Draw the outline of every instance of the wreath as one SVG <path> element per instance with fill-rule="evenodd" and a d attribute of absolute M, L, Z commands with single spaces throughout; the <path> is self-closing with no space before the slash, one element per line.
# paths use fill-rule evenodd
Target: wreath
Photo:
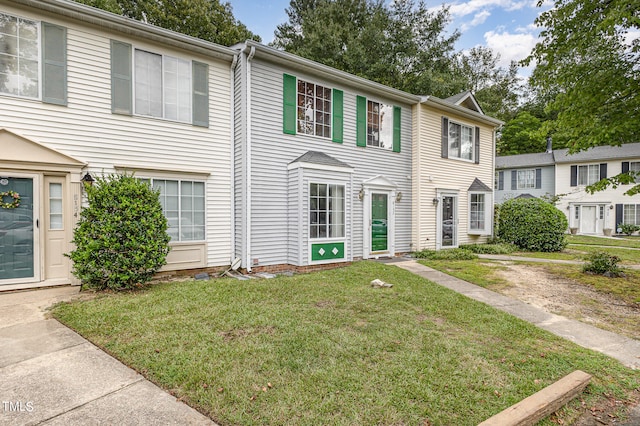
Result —
<path fill-rule="evenodd" d="M 0 192 L 0 207 L 7 209 L 13 209 L 19 207 L 21 199 L 20 194 L 14 191 L 10 191 Z M 4 202 L 5 197 L 9 197 L 13 200 L 10 202 Z"/>

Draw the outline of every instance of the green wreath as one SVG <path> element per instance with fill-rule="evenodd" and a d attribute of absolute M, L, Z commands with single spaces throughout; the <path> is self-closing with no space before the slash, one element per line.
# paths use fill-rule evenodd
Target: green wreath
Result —
<path fill-rule="evenodd" d="M 21 199 L 20 194 L 14 191 L 10 191 L 0 192 L 0 207 L 7 209 L 13 209 L 19 207 Z M 9 197 L 13 200 L 10 202 L 4 202 L 5 197 Z"/>

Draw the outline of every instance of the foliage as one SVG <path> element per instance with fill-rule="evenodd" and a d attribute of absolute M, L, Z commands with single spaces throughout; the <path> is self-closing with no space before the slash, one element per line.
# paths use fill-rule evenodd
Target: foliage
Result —
<path fill-rule="evenodd" d="M 500 243 L 496 243 L 492 244 L 473 244 L 463 245 L 459 248 L 470 251 L 477 254 L 510 254 L 518 250 L 518 247 L 512 244 Z"/>
<path fill-rule="evenodd" d="M 565 233 L 568 227 L 566 216 L 552 204 L 536 198 L 515 198 L 507 201 L 501 205 L 499 219 L 498 236 L 503 242 L 515 244 L 523 250 L 549 252 L 560 251 L 566 246 Z"/>
<path fill-rule="evenodd" d="M 603 251 L 596 251 L 589 255 L 587 259 L 588 262 L 583 266 L 583 272 L 585 272 L 612 277 L 617 277 L 622 275 L 622 269 L 617 265 L 620 260 L 620 258 L 614 255 L 611 255 Z"/>
<path fill-rule="evenodd" d="M 630 235 L 637 231 L 640 231 L 640 226 L 632 224 L 619 224 L 618 227 L 620 229 L 623 234 Z"/>
<path fill-rule="evenodd" d="M 461 248 L 452 248 L 454 249 L 436 250 L 438 251 L 430 250 L 426 249 L 418 252 L 414 252 L 413 255 L 416 258 L 422 259 L 441 260 L 469 260 L 477 258 L 477 257 L 472 251 Z"/>
<path fill-rule="evenodd" d="M 168 245 L 167 222 L 161 208 L 158 192 L 152 190 L 148 184 L 128 175 L 114 175 L 107 177 L 98 177 L 93 186 L 85 185 L 88 201 L 88 207 L 82 210 L 77 227 L 74 231 L 73 243 L 77 246 L 68 256 L 73 260 L 73 274 L 80 279 L 83 285 L 99 289 L 129 289 L 146 282 L 164 265 L 169 249 Z"/>
<path fill-rule="evenodd" d="M 554 7 L 540 14 L 536 21 L 537 25 L 543 28 L 539 41 L 529 57 L 525 60 L 526 64 L 537 63 L 529 84 L 539 89 L 543 96 L 551 98 L 546 110 L 555 116 L 554 120 L 545 122 L 545 131 L 568 141 L 571 153 L 604 144 L 617 146 L 623 143 L 635 142 L 640 131 L 640 68 L 638 64 L 640 57 L 640 39 L 638 35 L 640 24 L 637 13 L 640 8 L 640 0 L 554 0 Z"/>
<path fill-rule="evenodd" d="M 546 139 L 540 135 L 540 130 L 542 123 L 540 119 L 527 111 L 522 110 L 512 119 L 506 122 L 501 129 L 499 138 L 496 145 L 497 154 L 501 156 L 544 152 L 546 148 Z"/>
<path fill-rule="evenodd" d="M 205 40 L 227 46 L 250 39 L 261 41 L 260 37 L 249 31 L 245 25 L 234 18 L 231 5 L 227 2 L 222 3 L 218 0 L 140 0 L 136 1 L 128 0 L 75 0 L 82 3 L 164 28 Z"/>
<path fill-rule="evenodd" d="M 609 187 L 615 189 L 620 185 L 625 185 L 634 184 L 640 182 L 640 172 L 630 171 L 629 172 L 602 179 L 595 183 L 586 187 L 585 189 L 588 193 L 593 194 L 596 192 L 605 190 Z M 636 185 L 625 191 L 624 195 L 632 196 L 640 193 L 640 185 Z"/>

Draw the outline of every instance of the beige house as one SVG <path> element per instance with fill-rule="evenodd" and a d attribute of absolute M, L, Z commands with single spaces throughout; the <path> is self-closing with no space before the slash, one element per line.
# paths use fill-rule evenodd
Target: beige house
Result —
<path fill-rule="evenodd" d="M 503 122 L 484 115 L 473 95 L 469 91 L 444 100 L 431 96 L 422 98 L 421 102 L 414 107 L 412 174 L 412 190 L 414 198 L 412 213 L 412 250 L 453 248 L 465 244 L 485 242 L 492 233 L 495 131 Z"/>
<path fill-rule="evenodd" d="M 232 241 L 232 64 L 236 56 L 233 50 L 131 20 L 66 0 L 44 0 L 36 2 L 24 0 L 0 2 L 0 34 L 4 42 L 0 47 L 0 160 L 0 290 L 72 283 L 69 260 L 62 255 L 70 250 L 74 224 L 78 219 L 84 194 L 81 180 L 106 174 L 128 171 L 148 180 L 161 191 L 161 201 L 170 226 L 171 250 L 165 270 L 215 268 L 230 264 Z"/>

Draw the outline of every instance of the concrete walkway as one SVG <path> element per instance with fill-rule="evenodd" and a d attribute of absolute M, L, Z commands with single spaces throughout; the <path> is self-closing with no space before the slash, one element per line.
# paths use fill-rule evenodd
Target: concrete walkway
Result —
<path fill-rule="evenodd" d="M 618 360 L 627 367 L 634 369 L 640 369 L 640 341 L 621 336 L 617 334 L 597 328 L 581 322 L 550 313 L 526 303 L 500 294 L 446 274 L 420 264 L 414 260 L 403 259 L 390 262 L 397 266 L 464 295 L 475 300 L 485 303 L 526 321 L 586 348 L 600 352 Z"/>
<path fill-rule="evenodd" d="M 170 395 L 54 319 L 46 319 L 45 308 L 57 302 L 78 297 L 80 288 L 67 286 L 47 289 L 0 294 L 0 425 L 76 425 L 80 424 L 131 425 L 214 425 L 211 420 Z"/>

